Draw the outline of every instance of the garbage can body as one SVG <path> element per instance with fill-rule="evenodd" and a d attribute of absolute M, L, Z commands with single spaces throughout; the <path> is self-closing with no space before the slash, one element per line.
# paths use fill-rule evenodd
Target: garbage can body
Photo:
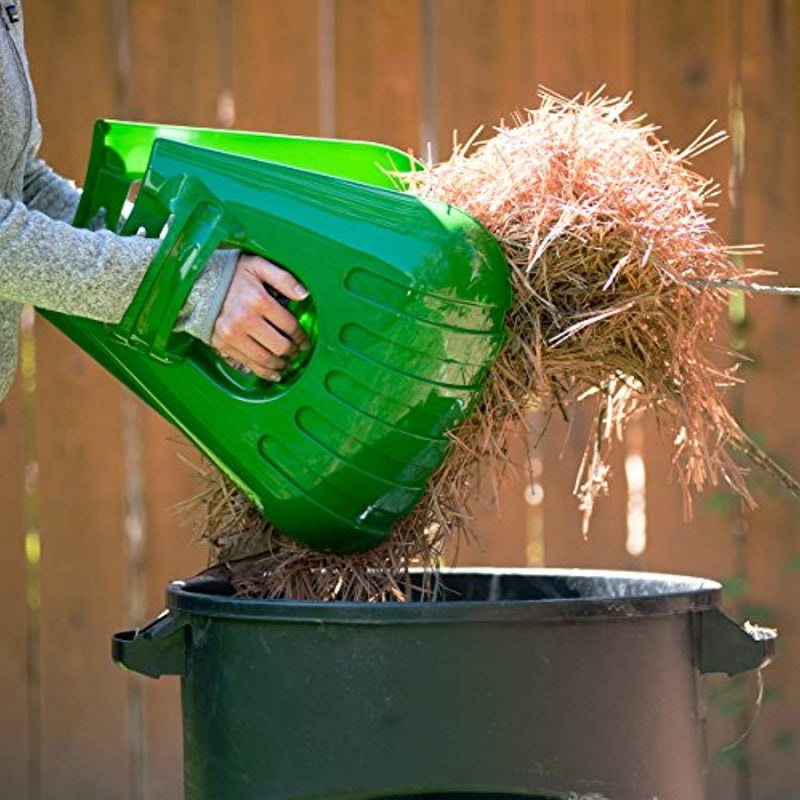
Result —
<path fill-rule="evenodd" d="M 770 641 L 758 641 L 734 625 L 717 629 L 719 585 L 699 579 L 617 573 L 532 571 L 452 571 L 444 576 L 443 601 L 396 604 L 326 604 L 247 600 L 197 593 L 194 586 L 171 585 L 168 592 L 169 613 L 151 629 L 117 636 L 116 659 L 147 674 L 181 673 L 185 746 L 185 796 L 187 800 L 299 800 L 303 798 L 367 798 L 464 794 L 623 800 L 703 800 L 705 784 L 704 706 L 700 675 L 706 665 L 741 646 L 749 653 L 736 669 L 759 666 L 767 660 Z M 704 641 L 704 630 L 717 639 Z"/>

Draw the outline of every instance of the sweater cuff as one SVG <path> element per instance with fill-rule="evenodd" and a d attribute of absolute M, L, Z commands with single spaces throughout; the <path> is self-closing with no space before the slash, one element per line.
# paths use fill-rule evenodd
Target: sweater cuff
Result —
<path fill-rule="evenodd" d="M 240 254 L 240 250 L 217 250 L 210 258 L 204 270 L 196 281 L 176 323 L 175 330 L 188 333 L 207 344 L 210 344 L 214 326 L 230 286 Z"/>

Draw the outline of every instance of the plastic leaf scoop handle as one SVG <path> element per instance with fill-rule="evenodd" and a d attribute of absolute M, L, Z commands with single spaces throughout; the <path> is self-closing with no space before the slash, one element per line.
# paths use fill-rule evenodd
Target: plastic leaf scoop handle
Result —
<path fill-rule="evenodd" d="M 48 312 L 44 315 L 189 437 L 281 531 L 317 549 L 354 550 L 372 547 L 387 537 L 392 523 L 412 510 L 449 448 L 448 432 L 464 420 L 479 399 L 483 377 L 504 342 L 504 315 L 510 303 L 509 271 L 497 243 L 475 220 L 451 206 L 421 200 L 395 189 L 389 173 L 415 166 L 404 153 L 374 144 L 99 122 L 97 126 L 84 199 L 75 224 L 86 223 L 102 206 L 108 225 L 116 225 L 130 182 L 142 178 L 142 187 L 122 233 L 163 237 L 163 242 L 121 324 L 114 326 Z M 276 385 L 234 368 L 207 346 L 172 330 L 181 308 L 211 252 L 225 244 L 262 255 L 292 272 L 310 291 L 308 300 L 288 305 L 310 336 L 311 346 Z"/>

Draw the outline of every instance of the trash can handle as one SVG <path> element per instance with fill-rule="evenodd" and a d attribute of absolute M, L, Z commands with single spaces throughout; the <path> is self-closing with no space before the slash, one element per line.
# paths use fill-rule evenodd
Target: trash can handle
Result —
<path fill-rule="evenodd" d="M 150 677 L 157 678 L 163 675 L 185 675 L 187 638 L 191 629 L 186 619 L 166 611 L 146 627 L 115 633 L 112 638 L 112 657 L 114 662 L 130 670 Z"/>
<path fill-rule="evenodd" d="M 747 622 L 741 626 L 718 609 L 710 609 L 700 613 L 700 673 L 722 672 L 732 676 L 748 671 L 760 669 L 768 665 L 774 659 L 777 633 L 774 629 L 760 627 Z"/>

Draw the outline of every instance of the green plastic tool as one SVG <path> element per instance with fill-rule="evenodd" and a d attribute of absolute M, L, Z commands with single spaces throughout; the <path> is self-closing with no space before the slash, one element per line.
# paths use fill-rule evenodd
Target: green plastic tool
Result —
<path fill-rule="evenodd" d="M 116 229 L 131 182 L 143 180 L 133 209 L 120 233 L 163 237 L 163 242 L 123 320 L 115 326 L 44 311 L 46 317 L 191 439 L 281 531 L 317 549 L 346 551 L 372 547 L 387 537 L 392 523 L 412 510 L 449 447 L 447 432 L 466 418 L 478 398 L 482 380 L 504 341 L 504 315 L 511 301 L 507 265 L 497 243 L 474 219 L 450 205 L 423 201 L 399 190 L 395 174 L 419 166 L 400 151 L 376 144 L 99 121 L 96 126 L 84 197 L 74 224 L 86 225 L 103 207 L 107 226 Z M 211 252 L 224 245 L 259 254 L 290 270 L 310 291 L 308 300 L 288 304 L 309 335 L 313 346 L 289 367 L 283 381 L 275 385 L 234 368 L 205 344 L 172 330 L 180 310 Z"/>

